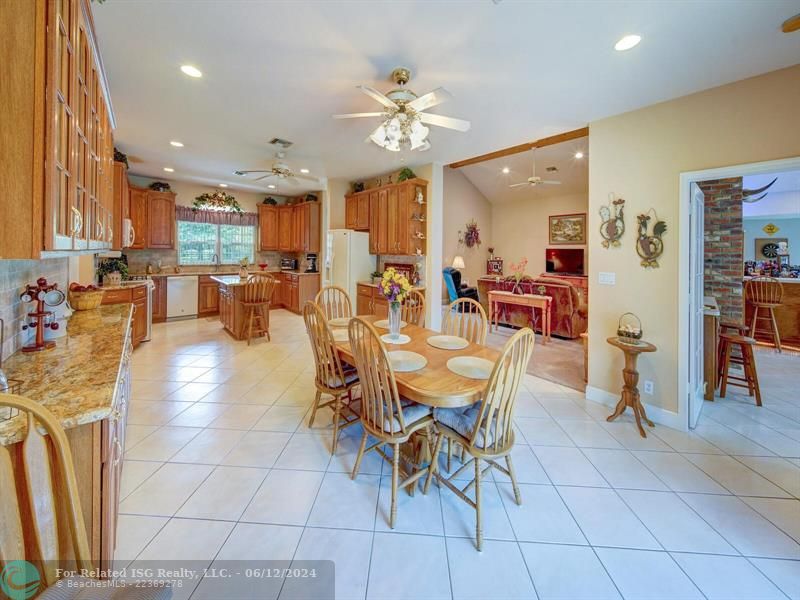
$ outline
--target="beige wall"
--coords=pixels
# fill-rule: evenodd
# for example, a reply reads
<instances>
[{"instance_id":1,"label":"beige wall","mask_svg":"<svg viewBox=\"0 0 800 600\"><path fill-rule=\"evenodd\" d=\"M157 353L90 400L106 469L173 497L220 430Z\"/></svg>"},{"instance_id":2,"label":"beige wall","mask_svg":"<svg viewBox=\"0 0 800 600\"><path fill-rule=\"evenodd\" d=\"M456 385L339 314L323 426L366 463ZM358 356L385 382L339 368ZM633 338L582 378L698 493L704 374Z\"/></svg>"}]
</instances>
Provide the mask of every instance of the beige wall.
<instances>
[{"instance_id":1,"label":"beige wall","mask_svg":"<svg viewBox=\"0 0 800 600\"><path fill-rule=\"evenodd\" d=\"M327 186L327 192L330 200L329 205L329 225L330 229L341 229L345 228L345 195L349 193L351 189L350 182L346 179L336 178L328 179Z\"/></svg>"},{"instance_id":2,"label":"beige wall","mask_svg":"<svg viewBox=\"0 0 800 600\"><path fill-rule=\"evenodd\" d=\"M676 413L678 409L678 343L678 303L686 300L678 297L678 280L688 274L678 272L679 247L687 242L678 229L680 173L711 168L800 156L800 65L595 122L590 124L589 207L590 300L589 315L589 386L616 395L621 387L622 354L604 341L615 332L619 315L630 310L641 318L646 339L656 345L659 351L639 359L640 380L654 380L655 395L642 395L642 401ZM653 207L669 227L664 239L665 250L658 269L644 270L634 250L635 216ZM609 191L626 200L626 231L621 248L608 250L601 248L598 208L607 202ZM601 286L596 283L599 272L616 272L616 286Z\"/></svg>"},{"instance_id":3,"label":"beige wall","mask_svg":"<svg viewBox=\"0 0 800 600\"><path fill-rule=\"evenodd\" d=\"M451 266L455 255L461 255L464 259L466 268L462 272L462 277L468 280L474 286L478 277L485 274L486 260L488 256L488 249L492 241L492 206L479 190L458 170L445 167L443 171L443 237L442 244L443 266ZM469 248L458 245L458 230L465 231L467 222L473 219L478 223L482 242L480 246Z\"/></svg>"},{"instance_id":4,"label":"beige wall","mask_svg":"<svg viewBox=\"0 0 800 600\"><path fill-rule=\"evenodd\" d=\"M224 191L234 196L244 211L249 212L257 212L257 205L263 201L267 194L242 191L233 189L227 189L182 181L174 181L166 179L157 179L169 183L172 191L176 193L176 203L180 205L191 206L195 198L204 193L212 193L218 191ZM130 184L146 188L151 183L156 180L152 178L133 175L129 175ZM277 199L281 202L282 196L273 195Z\"/></svg>"},{"instance_id":5,"label":"beige wall","mask_svg":"<svg viewBox=\"0 0 800 600\"><path fill-rule=\"evenodd\" d=\"M491 239L496 255L504 258L504 273L511 274L509 266L524 257L528 259L527 274L535 276L545 271L545 250L549 244L549 216L557 214L587 213L588 199L587 194L550 197L530 197L510 202L492 204L492 232ZM586 248L580 245L559 245L558 248Z\"/></svg>"}]
</instances>

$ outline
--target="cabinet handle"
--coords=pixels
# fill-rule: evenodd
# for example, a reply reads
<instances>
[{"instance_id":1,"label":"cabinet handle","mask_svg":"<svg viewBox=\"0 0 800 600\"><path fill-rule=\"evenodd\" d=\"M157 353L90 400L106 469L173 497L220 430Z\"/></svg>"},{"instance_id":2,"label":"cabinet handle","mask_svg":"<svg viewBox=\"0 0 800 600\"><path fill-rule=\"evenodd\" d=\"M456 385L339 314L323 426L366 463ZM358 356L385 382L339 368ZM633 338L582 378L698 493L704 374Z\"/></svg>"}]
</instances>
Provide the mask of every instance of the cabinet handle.
<instances>
[{"instance_id":1,"label":"cabinet handle","mask_svg":"<svg viewBox=\"0 0 800 600\"><path fill-rule=\"evenodd\" d=\"M99 240L102 240L104 236L104 226L102 222L97 220L96 225L96 235Z\"/></svg>"},{"instance_id":2,"label":"cabinet handle","mask_svg":"<svg viewBox=\"0 0 800 600\"><path fill-rule=\"evenodd\" d=\"M130 238L128 241L128 246L132 246L135 242L136 237L135 233L135 229L131 223L130 230Z\"/></svg>"},{"instance_id":3,"label":"cabinet handle","mask_svg":"<svg viewBox=\"0 0 800 600\"><path fill-rule=\"evenodd\" d=\"M115 438L114 443L114 449L115 449L114 453L115 455L113 460L113 464L115 467L119 465L120 461L122 458L123 452L122 445L118 438Z\"/></svg>"},{"instance_id":4,"label":"cabinet handle","mask_svg":"<svg viewBox=\"0 0 800 600\"><path fill-rule=\"evenodd\" d=\"M109 242L113 242L113 229L110 225L108 228L108 240Z\"/></svg>"},{"instance_id":5,"label":"cabinet handle","mask_svg":"<svg viewBox=\"0 0 800 600\"><path fill-rule=\"evenodd\" d=\"M71 210L73 215L72 232L72 236L78 235L82 231L83 225L83 217L79 210L75 206L71 206Z\"/></svg>"}]
</instances>

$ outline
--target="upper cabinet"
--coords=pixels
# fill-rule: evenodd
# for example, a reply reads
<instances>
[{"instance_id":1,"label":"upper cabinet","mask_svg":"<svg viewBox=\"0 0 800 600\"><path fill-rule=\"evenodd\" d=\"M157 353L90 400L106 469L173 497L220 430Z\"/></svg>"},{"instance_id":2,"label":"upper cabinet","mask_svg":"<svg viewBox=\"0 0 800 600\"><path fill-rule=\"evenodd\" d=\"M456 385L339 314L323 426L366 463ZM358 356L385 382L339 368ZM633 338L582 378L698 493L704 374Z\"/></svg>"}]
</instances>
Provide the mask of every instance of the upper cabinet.
<instances>
[{"instance_id":1,"label":"upper cabinet","mask_svg":"<svg viewBox=\"0 0 800 600\"><path fill-rule=\"evenodd\" d=\"M259 237L261 250L276 250L287 252L320 253L320 208L319 203L311 201L293 205L269 206L259 205Z\"/></svg>"},{"instance_id":2,"label":"upper cabinet","mask_svg":"<svg viewBox=\"0 0 800 600\"><path fill-rule=\"evenodd\" d=\"M368 197L369 208L368 215L369 245L371 254L410 255L426 255L425 225L427 204L427 181L420 179L412 179L397 184L393 184L360 192L349 197Z\"/></svg>"},{"instance_id":3,"label":"upper cabinet","mask_svg":"<svg viewBox=\"0 0 800 600\"><path fill-rule=\"evenodd\" d=\"M40 258L43 252L76 252L110 249L121 232L115 225L113 193L113 119L103 70L94 35L88 0L4 0L0 5L0 43L4 64L0 87L4 105L0 115L0 133L4 154L0 169L0 232L0 258Z\"/></svg>"},{"instance_id":4,"label":"upper cabinet","mask_svg":"<svg viewBox=\"0 0 800 600\"><path fill-rule=\"evenodd\" d=\"M175 192L162 192L130 186L129 191L129 205L133 243L127 247L134 249L174 249L176 220L175 205Z\"/></svg>"},{"instance_id":5,"label":"upper cabinet","mask_svg":"<svg viewBox=\"0 0 800 600\"><path fill-rule=\"evenodd\" d=\"M370 212L369 191L366 191L345 196L345 214L346 228L361 231L368 231L370 226Z\"/></svg>"}]
</instances>

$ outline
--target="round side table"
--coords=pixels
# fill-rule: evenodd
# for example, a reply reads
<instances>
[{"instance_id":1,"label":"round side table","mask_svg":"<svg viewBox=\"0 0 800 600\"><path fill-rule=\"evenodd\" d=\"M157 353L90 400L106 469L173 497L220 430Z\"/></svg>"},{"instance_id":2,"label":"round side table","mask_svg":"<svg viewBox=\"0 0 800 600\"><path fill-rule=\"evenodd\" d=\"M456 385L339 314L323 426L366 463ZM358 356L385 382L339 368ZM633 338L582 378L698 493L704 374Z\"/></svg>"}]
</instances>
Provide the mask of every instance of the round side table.
<instances>
[{"instance_id":1,"label":"round side table","mask_svg":"<svg viewBox=\"0 0 800 600\"><path fill-rule=\"evenodd\" d=\"M616 336L606 339L609 344L618 348L623 352L625 359L625 366L623 370L623 378L624 384L621 395L613 414L607 417L607 421L612 421L624 413L627 407L631 407L641 436L646 438L647 436L641 421L644 420L650 427L654 427L654 423L648 419L644 408L641 402L638 387L639 374L637 368L637 361L639 354L657 351L656 345L639 340L628 341Z\"/></svg>"}]
</instances>

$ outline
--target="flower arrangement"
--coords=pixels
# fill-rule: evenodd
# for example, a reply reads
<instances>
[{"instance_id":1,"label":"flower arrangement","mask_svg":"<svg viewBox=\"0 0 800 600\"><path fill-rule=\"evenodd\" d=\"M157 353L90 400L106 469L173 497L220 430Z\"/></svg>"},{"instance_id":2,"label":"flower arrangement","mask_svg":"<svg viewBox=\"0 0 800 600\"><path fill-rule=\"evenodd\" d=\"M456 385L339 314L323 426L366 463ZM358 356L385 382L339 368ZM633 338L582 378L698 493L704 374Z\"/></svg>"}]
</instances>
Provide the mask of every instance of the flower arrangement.
<instances>
[{"instance_id":1,"label":"flower arrangement","mask_svg":"<svg viewBox=\"0 0 800 600\"><path fill-rule=\"evenodd\" d=\"M466 231L464 232L459 231L459 242L469 248L481 245L480 232L477 222L473 219L466 224Z\"/></svg>"},{"instance_id":2,"label":"flower arrangement","mask_svg":"<svg viewBox=\"0 0 800 600\"><path fill-rule=\"evenodd\" d=\"M194 199L193 206L193 210L203 209L207 210L237 212L241 213L242 209L233 196L223 191L216 191L212 193L204 193Z\"/></svg>"},{"instance_id":3,"label":"flower arrangement","mask_svg":"<svg viewBox=\"0 0 800 600\"><path fill-rule=\"evenodd\" d=\"M524 257L517 263L510 263L510 269L513 274L515 282L514 289L513 287L512 292L517 293L521 293L520 282L523 277L524 277L526 268L528 263L528 258Z\"/></svg>"},{"instance_id":4,"label":"flower arrangement","mask_svg":"<svg viewBox=\"0 0 800 600\"><path fill-rule=\"evenodd\" d=\"M406 276L391 266L383 273L380 285L380 292L390 303L399 305L408 295L411 290L411 284Z\"/></svg>"}]
</instances>

